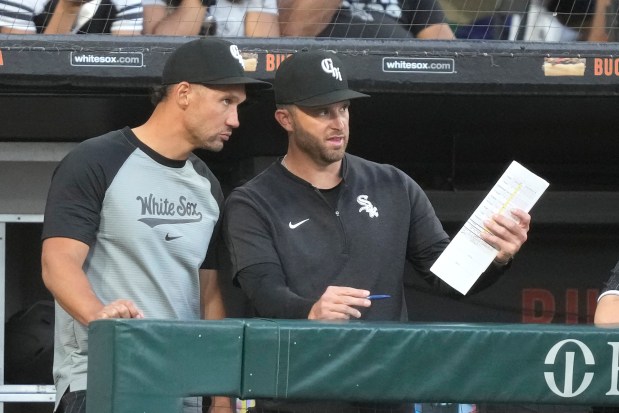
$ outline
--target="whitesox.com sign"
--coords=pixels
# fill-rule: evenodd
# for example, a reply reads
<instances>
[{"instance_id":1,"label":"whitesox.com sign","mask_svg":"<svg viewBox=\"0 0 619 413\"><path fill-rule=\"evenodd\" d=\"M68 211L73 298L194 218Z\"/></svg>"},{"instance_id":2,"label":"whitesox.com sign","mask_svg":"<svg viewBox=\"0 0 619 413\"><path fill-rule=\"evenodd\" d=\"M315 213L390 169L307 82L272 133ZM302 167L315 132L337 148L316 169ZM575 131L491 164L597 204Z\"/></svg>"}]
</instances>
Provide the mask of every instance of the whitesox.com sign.
<instances>
[{"instance_id":1,"label":"whitesox.com sign","mask_svg":"<svg viewBox=\"0 0 619 413\"><path fill-rule=\"evenodd\" d=\"M383 57L382 68L383 72L416 73L455 73L455 63L454 59L444 58L414 58L392 57Z\"/></svg>"},{"instance_id":2,"label":"whitesox.com sign","mask_svg":"<svg viewBox=\"0 0 619 413\"><path fill-rule=\"evenodd\" d=\"M71 52L71 66L94 66L117 67L143 67L143 54L138 52Z\"/></svg>"}]
</instances>

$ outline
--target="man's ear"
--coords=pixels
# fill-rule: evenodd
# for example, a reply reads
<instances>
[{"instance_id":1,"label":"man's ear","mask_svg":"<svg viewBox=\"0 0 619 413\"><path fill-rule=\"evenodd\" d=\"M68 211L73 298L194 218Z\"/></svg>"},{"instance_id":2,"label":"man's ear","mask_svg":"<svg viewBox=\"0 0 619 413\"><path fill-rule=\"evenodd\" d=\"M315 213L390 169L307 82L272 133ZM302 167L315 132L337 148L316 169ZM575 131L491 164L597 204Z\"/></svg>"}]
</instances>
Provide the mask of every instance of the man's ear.
<instances>
[{"instance_id":1,"label":"man's ear","mask_svg":"<svg viewBox=\"0 0 619 413\"><path fill-rule=\"evenodd\" d=\"M274 116L278 123L288 132L293 132L294 128L294 124L293 122L292 115L288 109L276 109Z\"/></svg>"},{"instance_id":2,"label":"man's ear","mask_svg":"<svg viewBox=\"0 0 619 413\"><path fill-rule=\"evenodd\" d=\"M184 109L189 105L189 95L191 92L191 85L187 82L180 82L174 87L173 92L174 99L181 108Z\"/></svg>"}]
</instances>

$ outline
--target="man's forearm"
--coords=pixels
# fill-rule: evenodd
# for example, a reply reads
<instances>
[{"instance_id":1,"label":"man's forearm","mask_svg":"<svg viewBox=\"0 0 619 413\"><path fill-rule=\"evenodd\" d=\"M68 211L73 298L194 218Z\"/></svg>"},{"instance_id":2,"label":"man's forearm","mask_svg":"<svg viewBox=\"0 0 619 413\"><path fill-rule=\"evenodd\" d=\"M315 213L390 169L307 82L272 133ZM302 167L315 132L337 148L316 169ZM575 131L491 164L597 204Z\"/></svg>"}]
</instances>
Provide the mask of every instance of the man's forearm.
<instances>
[{"instance_id":1,"label":"man's forearm","mask_svg":"<svg viewBox=\"0 0 619 413\"><path fill-rule=\"evenodd\" d=\"M440 23L442 24L437 24L428 26L423 29L418 33L417 38L421 39L432 40L454 40L455 36L449 25L444 23Z\"/></svg>"},{"instance_id":2,"label":"man's forearm","mask_svg":"<svg viewBox=\"0 0 619 413\"><path fill-rule=\"evenodd\" d=\"M68 1L62 0L57 3L51 18L47 26L44 31L44 34L66 34L71 32L76 21L79 12L83 2L79 1Z\"/></svg>"},{"instance_id":3,"label":"man's forearm","mask_svg":"<svg viewBox=\"0 0 619 413\"><path fill-rule=\"evenodd\" d=\"M223 299L219 285L218 276L218 272L215 270L200 270L200 283L201 293L200 297L201 301L201 316L203 319L214 320L225 318L226 314Z\"/></svg>"},{"instance_id":4,"label":"man's forearm","mask_svg":"<svg viewBox=\"0 0 619 413\"><path fill-rule=\"evenodd\" d=\"M303 298L292 292L288 287L283 280L283 275L279 266L275 264L265 263L251 266L240 271L237 275L237 279L243 290L260 316L264 317L273 318L303 319L308 317L314 301Z\"/></svg>"},{"instance_id":5,"label":"man's forearm","mask_svg":"<svg viewBox=\"0 0 619 413\"><path fill-rule=\"evenodd\" d=\"M278 0L280 27L280 32L282 36L308 37L314 37L323 31L332 20L334 16L341 4L341 0Z\"/></svg>"}]
</instances>

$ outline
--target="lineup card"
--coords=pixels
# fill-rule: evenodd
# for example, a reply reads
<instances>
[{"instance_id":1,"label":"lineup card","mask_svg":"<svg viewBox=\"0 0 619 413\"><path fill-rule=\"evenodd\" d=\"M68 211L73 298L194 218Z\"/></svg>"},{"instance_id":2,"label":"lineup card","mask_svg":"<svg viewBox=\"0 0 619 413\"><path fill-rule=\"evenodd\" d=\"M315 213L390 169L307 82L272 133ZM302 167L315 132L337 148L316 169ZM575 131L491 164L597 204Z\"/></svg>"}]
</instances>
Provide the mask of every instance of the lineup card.
<instances>
[{"instance_id":1,"label":"lineup card","mask_svg":"<svg viewBox=\"0 0 619 413\"><path fill-rule=\"evenodd\" d=\"M482 239L480 233L486 230L483 223L488 220L496 213L515 220L510 211L516 208L529 212L550 184L531 172L514 160L472 215L453 239L431 268L433 273L462 294L466 294L481 275L488 267L496 256L497 250Z\"/></svg>"}]
</instances>

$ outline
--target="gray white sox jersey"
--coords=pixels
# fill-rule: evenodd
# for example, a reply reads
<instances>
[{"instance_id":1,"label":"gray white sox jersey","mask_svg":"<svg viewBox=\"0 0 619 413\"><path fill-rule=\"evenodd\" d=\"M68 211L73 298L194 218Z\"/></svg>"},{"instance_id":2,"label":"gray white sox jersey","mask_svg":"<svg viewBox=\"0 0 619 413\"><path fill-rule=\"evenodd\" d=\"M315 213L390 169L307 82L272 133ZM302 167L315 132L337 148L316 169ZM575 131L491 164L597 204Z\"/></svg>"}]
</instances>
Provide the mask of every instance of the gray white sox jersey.
<instances>
[{"instance_id":1,"label":"gray white sox jersey","mask_svg":"<svg viewBox=\"0 0 619 413\"><path fill-rule=\"evenodd\" d=\"M105 304L120 298L132 300L144 313L146 319L200 319L199 268L215 268L215 247L223 198L219 183L207 166L193 154L187 161L171 160L163 157L139 141L129 128L84 141L62 161L54 174L46 206L43 238L64 237L79 240L90 246L84 269L97 297ZM70 385L71 391L86 389L87 346L87 329L56 304L54 376L59 396Z\"/></svg>"}]
</instances>

